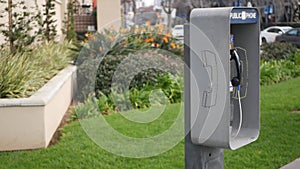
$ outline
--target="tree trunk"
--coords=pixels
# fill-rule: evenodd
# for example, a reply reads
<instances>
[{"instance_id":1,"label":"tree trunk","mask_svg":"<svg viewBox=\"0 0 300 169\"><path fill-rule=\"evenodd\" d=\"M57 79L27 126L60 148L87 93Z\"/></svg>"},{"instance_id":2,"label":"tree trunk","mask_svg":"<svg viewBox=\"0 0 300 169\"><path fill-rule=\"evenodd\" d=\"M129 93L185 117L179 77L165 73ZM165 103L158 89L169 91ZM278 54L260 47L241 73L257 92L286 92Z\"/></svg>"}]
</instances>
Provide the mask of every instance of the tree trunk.
<instances>
[{"instance_id":1,"label":"tree trunk","mask_svg":"<svg viewBox=\"0 0 300 169\"><path fill-rule=\"evenodd\" d=\"M168 32L170 32L172 28L172 19L171 14L168 14Z\"/></svg>"},{"instance_id":2,"label":"tree trunk","mask_svg":"<svg viewBox=\"0 0 300 169\"><path fill-rule=\"evenodd\" d=\"M13 53L14 51L14 41L12 32L13 26L12 11L12 0L8 0L8 18L9 34L9 38L10 52Z\"/></svg>"},{"instance_id":3,"label":"tree trunk","mask_svg":"<svg viewBox=\"0 0 300 169\"><path fill-rule=\"evenodd\" d=\"M172 0L162 0L161 3L162 6L164 11L168 16L168 25L167 23L168 32L171 32L172 26L172 16L171 18L172 10Z\"/></svg>"},{"instance_id":4,"label":"tree trunk","mask_svg":"<svg viewBox=\"0 0 300 169\"><path fill-rule=\"evenodd\" d=\"M137 21L136 12L137 8L136 10L136 1L134 0L132 0L133 16L134 16L134 23L135 25Z\"/></svg>"},{"instance_id":5,"label":"tree trunk","mask_svg":"<svg viewBox=\"0 0 300 169\"><path fill-rule=\"evenodd\" d=\"M171 4L171 0L169 0L168 11L169 11L168 16L168 32L171 32L172 26L172 13Z\"/></svg>"}]
</instances>

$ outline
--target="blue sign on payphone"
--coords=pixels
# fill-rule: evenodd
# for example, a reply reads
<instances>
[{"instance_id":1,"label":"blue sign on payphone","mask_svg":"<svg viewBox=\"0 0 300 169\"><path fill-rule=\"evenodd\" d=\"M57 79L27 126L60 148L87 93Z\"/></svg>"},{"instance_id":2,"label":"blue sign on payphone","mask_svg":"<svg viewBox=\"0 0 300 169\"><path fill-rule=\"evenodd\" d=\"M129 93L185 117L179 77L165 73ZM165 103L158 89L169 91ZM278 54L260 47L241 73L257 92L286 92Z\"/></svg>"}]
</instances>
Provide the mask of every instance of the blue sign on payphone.
<instances>
[{"instance_id":1,"label":"blue sign on payphone","mask_svg":"<svg viewBox=\"0 0 300 169\"><path fill-rule=\"evenodd\" d=\"M251 8L233 8L230 14L230 20L231 24L246 24L257 23L259 18L258 17L258 11L255 9Z\"/></svg>"}]
</instances>

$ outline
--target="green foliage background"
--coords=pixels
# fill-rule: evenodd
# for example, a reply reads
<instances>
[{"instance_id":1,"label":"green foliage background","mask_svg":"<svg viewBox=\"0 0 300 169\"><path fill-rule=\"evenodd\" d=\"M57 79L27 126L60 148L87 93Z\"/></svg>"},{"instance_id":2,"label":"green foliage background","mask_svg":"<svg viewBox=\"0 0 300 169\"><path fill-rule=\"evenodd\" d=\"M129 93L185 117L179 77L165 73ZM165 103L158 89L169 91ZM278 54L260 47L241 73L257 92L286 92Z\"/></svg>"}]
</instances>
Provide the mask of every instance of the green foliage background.
<instances>
[{"instance_id":1,"label":"green foliage background","mask_svg":"<svg viewBox=\"0 0 300 169\"><path fill-rule=\"evenodd\" d=\"M276 43L264 44L263 44L262 48L261 59L260 72L261 70L260 79L261 79L260 84L263 85L268 85L281 82L282 81L289 80L296 77L300 76L300 50L291 44L287 43L282 43L274 42Z\"/></svg>"}]
</instances>

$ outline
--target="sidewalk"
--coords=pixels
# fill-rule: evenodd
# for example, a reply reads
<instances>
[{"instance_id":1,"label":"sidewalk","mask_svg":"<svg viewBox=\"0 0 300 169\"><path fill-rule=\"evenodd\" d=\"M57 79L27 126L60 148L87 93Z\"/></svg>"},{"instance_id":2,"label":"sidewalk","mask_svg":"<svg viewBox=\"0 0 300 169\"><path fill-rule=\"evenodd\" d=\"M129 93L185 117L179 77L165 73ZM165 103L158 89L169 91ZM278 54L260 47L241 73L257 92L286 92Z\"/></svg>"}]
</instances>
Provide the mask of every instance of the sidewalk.
<instances>
[{"instance_id":1,"label":"sidewalk","mask_svg":"<svg viewBox=\"0 0 300 169\"><path fill-rule=\"evenodd\" d=\"M290 163L280 168L281 169L300 169L300 158L297 159Z\"/></svg>"}]
</instances>

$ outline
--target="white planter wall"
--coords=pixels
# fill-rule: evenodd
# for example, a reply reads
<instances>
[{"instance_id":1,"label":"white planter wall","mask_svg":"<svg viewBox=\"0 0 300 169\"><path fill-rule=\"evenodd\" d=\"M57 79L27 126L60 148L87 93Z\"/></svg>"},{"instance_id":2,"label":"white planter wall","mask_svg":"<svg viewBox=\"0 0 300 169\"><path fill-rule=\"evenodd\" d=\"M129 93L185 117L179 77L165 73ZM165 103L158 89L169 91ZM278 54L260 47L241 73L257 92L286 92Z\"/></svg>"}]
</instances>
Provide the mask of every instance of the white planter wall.
<instances>
[{"instance_id":1,"label":"white planter wall","mask_svg":"<svg viewBox=\"0 0 300 169\"><path fill-rule=\"evenodd\" d=\"M54 133L58 127L72 100L74 94L74 90L76 74L76 66L69 66L63 70L53 78L36 93L32 96L28 98L12 99L0 99L0 151L20 150L29 149L44 148L48 146Z\"/></svg>"}]
</instances>

